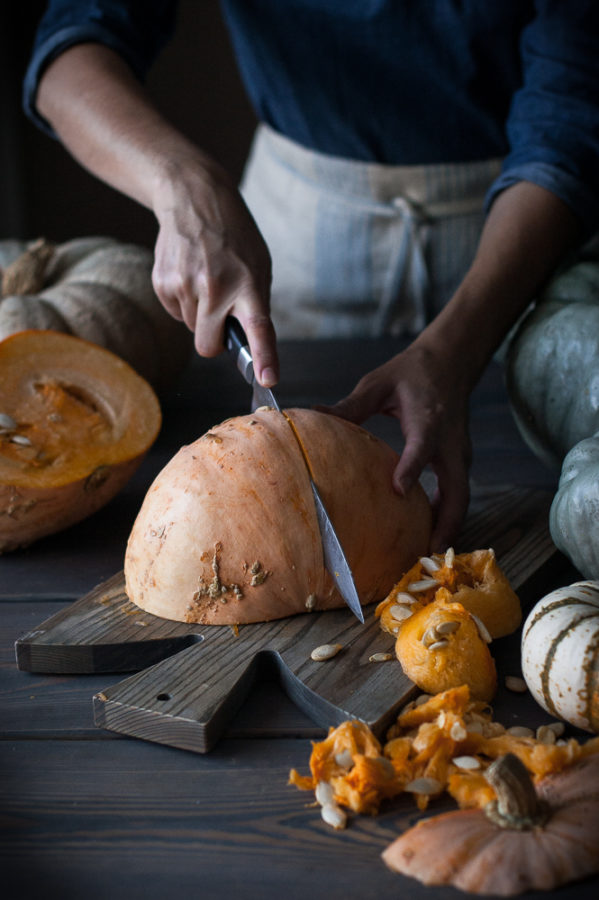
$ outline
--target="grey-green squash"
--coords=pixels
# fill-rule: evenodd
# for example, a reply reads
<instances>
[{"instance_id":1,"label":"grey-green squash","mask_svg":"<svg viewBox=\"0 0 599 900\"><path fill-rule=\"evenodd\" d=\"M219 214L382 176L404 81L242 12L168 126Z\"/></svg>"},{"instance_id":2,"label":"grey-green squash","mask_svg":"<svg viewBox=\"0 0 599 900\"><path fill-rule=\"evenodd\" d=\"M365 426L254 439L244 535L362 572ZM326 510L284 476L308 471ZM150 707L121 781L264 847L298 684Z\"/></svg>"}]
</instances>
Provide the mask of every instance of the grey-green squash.
<instances>
[{"instance_id":1,"label":"grey-green squash","mask_svg":"<svg viewBox=\"0 0 599 900\"><path fill-rule=\"evenodd\" d=\"M192 347L192 336L183 324L174 320L161 305L154 292L151 279L153 256L147 248L102 236L79 238L58 245L42 240L31 242L16 240L0 240L0 268L2 276L2 289L0 299L0 340L13 334L30 329L52 330L74 335L109 350L127 362L160 393L171 386L189 357Z\"/></svg>"},{"instance_id":2,"label":"grey-green squash","mask_svg":"<svg viewBox=\"0 0 599 900\"><path fill-rule=\"evenodd\" d=\"M599 262L583 261L561 273L548 286L533 309L525 316L510 343L506 354L506 385L516 423L524 439L538 457L551 468L558 468L567 452L580 441L599 431Z\"/></svg>"},{"instance_id":3,"label":"grey-green squash","mask_svg":"<svg viewBox=\"0 0 599 900\"><path fill-rule=\"evenodd\" d=\"M564 460L558 487L550 511L550 531L554 543L572 562L586 579L599 580L599 432L579 442L569 451Z\"/></svg>"}]
</instances>

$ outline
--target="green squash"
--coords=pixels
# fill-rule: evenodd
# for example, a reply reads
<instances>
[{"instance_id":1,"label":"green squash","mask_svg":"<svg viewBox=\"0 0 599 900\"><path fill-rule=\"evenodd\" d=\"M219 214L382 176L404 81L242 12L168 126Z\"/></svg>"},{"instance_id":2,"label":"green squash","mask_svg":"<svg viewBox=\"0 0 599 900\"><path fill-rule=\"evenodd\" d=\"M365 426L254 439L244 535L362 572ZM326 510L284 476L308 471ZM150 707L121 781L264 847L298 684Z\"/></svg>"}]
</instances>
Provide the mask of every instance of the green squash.
<instances>
[{"instance_id":1,"label":"green squash","mask_svg":"<svg viewBox=\"0 0 599 900\"><path fill-rule=\"evenodd\" d=\"M515 421L524 440L541 460L551 468L558 468L568 451L582 440L599 431L599 261L584 260L563 271L550 282L536 304L523 319L509 343L506 355L506 385Z\"/></svg>"},{"instance_id":2,"label":"green squash","mask_svg":"<svg viewBox=\"0 0 599 900\"><path fill-rule=\"evenodd\" d=\"M550 512L550 532L555 545L566 555L585 578L593 580L599 579L599 433L579 441L565 457L557 492L553 500Z\"/></svg>"}]
</instances>

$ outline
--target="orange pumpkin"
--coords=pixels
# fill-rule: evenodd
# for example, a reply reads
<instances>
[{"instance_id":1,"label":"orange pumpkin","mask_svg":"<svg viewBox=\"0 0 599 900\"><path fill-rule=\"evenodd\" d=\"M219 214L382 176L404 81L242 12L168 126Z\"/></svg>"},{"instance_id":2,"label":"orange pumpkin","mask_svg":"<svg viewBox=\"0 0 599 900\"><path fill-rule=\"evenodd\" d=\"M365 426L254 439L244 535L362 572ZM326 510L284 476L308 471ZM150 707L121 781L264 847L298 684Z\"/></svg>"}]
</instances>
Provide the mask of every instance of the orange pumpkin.
<instances>
[{"instance_id":1,"label":"orange pumpkin","mask_svg":"<svg viewBox=\"0 0 599 900\"><path fill-rule=\"evenodd\" d=\"M131 601L150 613L169 619L212 624L235 624L270 620L304 612L345 606L324 564L322 546L305 459L293 430L298 434L317 485L337 531L354 576L362 604L382 599L402 572L429 546L432 510L419 484L403 499L392 490L391 477L398 456L389 446L358 426L331 415L304 409L287 410L284 415L273 409L263 409L251 415L227 420L179 451L158 476L146 496L130 536L125 557L126 590Z\"/></svg>"},{"instance_id":2,"label":"orange pumpkin","mask_svg":"<svg viewBox=\"0 0 599 900\"><path fill-rule=\"evenodd\" d=\"M24 331L0 341L0 551L13 550L82 520L108 502L125 484L139 465L158 433L161 422L160 406L152 388L126 363L111 352L73 336L50 331Z\"/></svg>"},{"instance_id":3,"label":"orange pumpkin","mask_svg":"<svg viewBox=\"0 0 599 900\"><path fill-rule=\"evenodd\" d=\"M482 810L459 810L423 820L394 841L382 854L384 862L394 871L413 877L428 885L452 885L466 891L483 895L512 896L530 890L551 890L571 881L580 879L599 871L599 755L591 756L557 774L545 778L534 788L525 768L515 756L507 755L500 758L487 769L486 775L497 797Z\"/></svg>"},{"instance_id":4,"label":"orange pumpkin","mask_svg":"<svg viewBox=\"0 0 599 900\"><path fill-rule=\"evenodd\" d=\"M453 597L447 589L441 588L436 591L436 599L414 613L402 623L396 641L396 654L404 673L423 691L433 694L467 683L474 698L489 701L495 695L497 680L495 665L488 647L489 636L485 629L461 603L452 601Z\"/></svg>"}]
</instances>

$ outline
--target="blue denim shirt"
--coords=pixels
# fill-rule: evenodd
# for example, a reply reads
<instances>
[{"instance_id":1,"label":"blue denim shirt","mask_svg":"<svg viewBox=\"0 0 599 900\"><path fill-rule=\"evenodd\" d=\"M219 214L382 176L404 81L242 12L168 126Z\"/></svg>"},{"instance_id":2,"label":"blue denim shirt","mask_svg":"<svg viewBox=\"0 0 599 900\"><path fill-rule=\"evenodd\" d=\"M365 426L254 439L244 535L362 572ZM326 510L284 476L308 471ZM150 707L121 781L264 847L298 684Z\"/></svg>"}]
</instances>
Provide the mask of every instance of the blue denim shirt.
<instances>
[{"instance_id":1,"label":"blue denim shirt","mask_svg":"<svg viewBox=\"0 0 599 900\"><path fill-rule=\"evenodd\" d=\"M461 0L297 0L220 0L244 81L259 119L307 147L336 156L393 164L420 164L504 157L504 166L488 197L489 205L499 191L520 180L529 180L555 193L575 211L589 233L599 228L599 2L595 0ZM87 41L102 42L122 55L142 79L175 27L176 3L163 0L50 0L38 30L24 85L24 109L47 133L52 131L36 111L35 100L39 77L50 61L72 44Z\"/></svg>"}]
</instances>

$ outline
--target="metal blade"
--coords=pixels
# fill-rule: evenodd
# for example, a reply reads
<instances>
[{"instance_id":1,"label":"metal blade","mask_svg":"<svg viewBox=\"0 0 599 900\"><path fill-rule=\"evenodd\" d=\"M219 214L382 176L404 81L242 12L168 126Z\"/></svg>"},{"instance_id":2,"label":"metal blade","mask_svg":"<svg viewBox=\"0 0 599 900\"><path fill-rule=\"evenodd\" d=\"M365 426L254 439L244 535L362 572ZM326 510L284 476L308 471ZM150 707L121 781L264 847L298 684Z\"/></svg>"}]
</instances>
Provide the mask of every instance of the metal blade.
<instances>
[{"instance_id":1,"label":"metal blade","mask_svg":"<svg viewBox=\"0 0 599 900\"><path fill-rule=\"evenodd\" d=\"M344 601L363 625L364 617L352 573L333 525L311 475L310 469L301 444L290 423L288 424L296 439L307 469L313 494L322 544L325 567L331 575ZM234 357L237 367L246 381L251 385L253 389L251 411L263 406L268 406L280 411L280 407L272 391L259 384L255 377L252 359L246 337L238 321L228 316L225 325L225 343L228 350Z\"/></svg>"}]
</instances>

